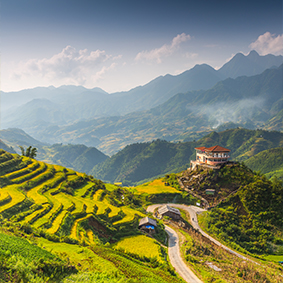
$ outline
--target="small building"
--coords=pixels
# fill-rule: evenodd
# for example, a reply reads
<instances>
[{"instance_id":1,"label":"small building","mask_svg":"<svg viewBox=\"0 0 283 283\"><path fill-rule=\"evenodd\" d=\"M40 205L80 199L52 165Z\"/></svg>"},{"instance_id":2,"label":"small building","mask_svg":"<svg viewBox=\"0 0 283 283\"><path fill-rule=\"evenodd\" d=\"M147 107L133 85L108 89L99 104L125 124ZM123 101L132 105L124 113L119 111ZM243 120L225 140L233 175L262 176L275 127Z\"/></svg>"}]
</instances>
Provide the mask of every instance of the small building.
<instances>
[{"instance_id":1,"label":"small building","mask_svg":"<svg viewBox=\"0 0 283 283\"><path fill-rule=\"evenodd\" d=\"M165 205L161 207L158 210L158 214L162 217L167 216L175 220L179 220L181 217L180 211L178 209L171 207L167 205Z\"/></svg>"},{"instance_id":2,"label":"small building","mask_svg":"<svg viewBox=\"0 0 283 283\"><path fill-rule=\"evenodd\" d=\"M196 159L195 161L191 161L191 165L192 169L194 169L196 165L201 165L218 166L227 163L230 156L229 154L230 150L225 148L218 145L209 148L203 147L194 148L196 149Z\"/></svg>"},{"instance_id":3,"label":"small building","mask_svg":"<svg viewBox=\"0 0 283 283\"><path fill-rule=\"evenodd\" d=\"M207 195L214 195L215 194L215 190L213 189L206 189L205 192Z\"/></svg>"},{"instance_id":4,"label":"small building","mask_svg":"<svg viewBox=\"0 0 283 283\"><path fill-rule=\"evenodd\" d=\"M141 230L151 234L154 233L155 233L155 228L157 227L157 223L156 220L152 219L148 217L146 217L142 218L139 222L139 226L137 227Z\"/></svg>"}]
</instances>

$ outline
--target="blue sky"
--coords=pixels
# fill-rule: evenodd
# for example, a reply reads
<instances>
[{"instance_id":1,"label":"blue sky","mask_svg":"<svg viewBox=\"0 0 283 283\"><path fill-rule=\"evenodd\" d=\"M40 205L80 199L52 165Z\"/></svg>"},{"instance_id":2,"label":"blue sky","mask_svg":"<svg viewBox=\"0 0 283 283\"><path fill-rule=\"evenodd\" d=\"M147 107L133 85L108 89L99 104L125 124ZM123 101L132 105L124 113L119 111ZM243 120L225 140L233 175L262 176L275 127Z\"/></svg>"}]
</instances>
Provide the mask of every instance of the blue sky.
<instances>
[{"instance_id":1,"label":"blue sky","mask_svg":"<svg viewBox=\"0 0 283 283\"><path fill-rule=\"evenodd\" d=\"M146 83L158 76L169 73L175 75L191 68L196 64L206 63L215 68L219 68L234 55L239 52L246 54L254 48L262 55L270 53L277 55L282 54L283 39L282 32L282 0L262 1L221 1L201 0L197 1L163 0L140 1L96 0L1 0L0 5L1 81L2 91L9 91L35 87L53 85L57 87L66 84L83 85L88 88L100 87L109 92L126 90Z\"/></svg>"}]
</instances>

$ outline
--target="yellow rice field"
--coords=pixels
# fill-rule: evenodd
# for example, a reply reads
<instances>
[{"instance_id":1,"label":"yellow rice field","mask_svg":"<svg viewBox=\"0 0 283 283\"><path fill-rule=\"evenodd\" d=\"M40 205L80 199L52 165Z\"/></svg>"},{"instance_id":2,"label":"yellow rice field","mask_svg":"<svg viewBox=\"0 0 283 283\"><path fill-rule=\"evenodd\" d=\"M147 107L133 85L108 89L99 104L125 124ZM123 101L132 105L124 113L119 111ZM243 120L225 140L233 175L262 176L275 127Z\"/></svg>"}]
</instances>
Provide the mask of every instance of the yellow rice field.
<instances>
[{"instance_id":1,"label":"yellow rice field","mask_svg":"<svg viewBox=\"0 0 283 283\"><path fill-rule=\"evenodd\" d=\"M156 240L144 235L137 235L139 236L135 236L127 237L114 244L113 247L115 249L122 249L128 252L136 254L150 258L154 258L155 256L160 262L164 261L159 251L159 244L157 244Z\"/></svg>"},{"instance_id":2,"label":"yellow rice field","mask_svg":"<svg viewBox=\"0 0 283 283\"><path fill-rule=\"evenodd\" d=\"M171 193L179 193L181 192L174 188L169 186L165 186L165 184L161 179L157 179L153 181L149 183L148 183L135 187L136 192L139 194L145 193L152 194Z\"/></svg>"}]
</instances>

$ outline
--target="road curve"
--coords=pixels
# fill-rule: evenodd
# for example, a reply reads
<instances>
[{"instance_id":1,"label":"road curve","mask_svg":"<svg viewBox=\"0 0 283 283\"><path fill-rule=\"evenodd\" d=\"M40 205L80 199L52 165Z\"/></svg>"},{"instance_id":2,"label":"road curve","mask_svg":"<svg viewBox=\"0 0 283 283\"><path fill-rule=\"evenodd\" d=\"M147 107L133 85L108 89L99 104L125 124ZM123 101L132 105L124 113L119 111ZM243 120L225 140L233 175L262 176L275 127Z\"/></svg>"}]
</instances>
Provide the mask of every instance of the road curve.
<instances>
[{"instance_id":1,"label":"road curve","mask_svg":"<svg viewBox=\"0 0 283 283\"><path fill-rule=\"evenodd\" d=\"M191 283L202 283L202 282L188 267L183 261L180 254L179 243L179 239L177 233L171 228L165 225L165 230L169 236L168 251L169 256L171 264L175 269L176 271L186 282Z\"/></svg>"},{"instance_id":2,"label":"road curve","mask_svg":"<svg viewBox=\"0 0 283 283\"><path fill-rule=\"evenodd\" d=\"M244 260L248 260L254 263L258 264L258 263L238 253L224 245L210 236L201 229L198 223L197 216L197 215L205 210L196 206L192 206L192 205L189 206L181 204L168 203L167 205L185 210L185 211L189 212L190 216L190 220L193 227L194 228L200 232L200 233L218 246L222 248L232 254ZM154 205L148 206L147 211L147 212L151 212L153 213L155 209L165 204L156 204Z\"/></svg>"},{"instance_id":3,"label":"road curve","mask_svg":"<svg viewBox=\"0 0 283 283\"><path fill-rule=\"evenodd\" d=\"M202 282L190 269L184 262L182 258L180 253L179 238L177 234L173 229L166 225L165 226L165 230L169 236L168 249L169 258L172 265L174 267L176 271L186 282L191 283L202 283ZM155 209L162 205L163 204L155 204L157 205L152 205L147 208L147 212L149 212L153 213Z\"/></svg>"}]
</instances>

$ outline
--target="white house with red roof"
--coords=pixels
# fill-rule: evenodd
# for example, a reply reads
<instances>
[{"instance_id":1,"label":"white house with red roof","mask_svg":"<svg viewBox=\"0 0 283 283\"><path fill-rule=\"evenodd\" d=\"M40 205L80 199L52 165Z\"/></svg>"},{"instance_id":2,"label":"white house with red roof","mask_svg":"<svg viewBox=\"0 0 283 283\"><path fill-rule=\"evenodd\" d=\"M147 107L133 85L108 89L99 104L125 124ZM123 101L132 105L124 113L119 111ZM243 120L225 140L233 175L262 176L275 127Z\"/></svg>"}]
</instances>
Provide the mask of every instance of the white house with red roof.
<instances>
[{"instance_id":1,"label":"white house with red roof","mask_svg":"<svg viewBox=\"0 0 283 283\"><path fill-rule=\"evenodd\" d=\"M196 149L196 159L195 161L191 161L191 165L193 169L194 169L196 165L201 165L218 166L228 162L228 160L230 156L229 154L230 150L225 148L218 145L208 148L204 147L200 147L194 149Z\"/></svg>"}]
</instances>

